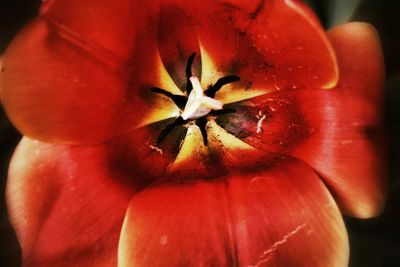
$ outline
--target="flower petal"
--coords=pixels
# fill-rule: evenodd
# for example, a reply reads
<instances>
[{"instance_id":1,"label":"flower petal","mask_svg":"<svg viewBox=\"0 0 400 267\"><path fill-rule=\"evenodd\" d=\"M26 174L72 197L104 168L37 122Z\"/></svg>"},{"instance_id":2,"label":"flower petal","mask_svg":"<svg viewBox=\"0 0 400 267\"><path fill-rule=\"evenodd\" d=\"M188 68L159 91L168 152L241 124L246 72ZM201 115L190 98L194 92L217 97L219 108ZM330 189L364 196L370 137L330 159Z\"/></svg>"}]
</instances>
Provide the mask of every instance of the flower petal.
<instances>
[{"instance_id":1,"label":"flower petal","mask_svg":"<svg viewBox=\"0 0 400 267\"><path fill-rule=\"evenodd\" d=\"M25 134L34 138L54 142L96 143L134 129L151 105L147 91L153 86L160 86L161 80L159 69L161 63L157 51L157 23L158 5L156 1L144 4L136 1L85 1L54 1L45 4L42 15L26 27L15 39L5 53L2 71L0 78L2 99L6 111L15 125Z\"/></svg>"},{"instance_id":2,"label":"flower petal","mask_svg":"<svg viewBox=\"0 0 400 267\"><path fill-rule=\"evenodd\" d=\"M10 167L7 191L8 210L22 249L24 266L80 266L115 266L117 262L117 246L124 215L131 196L136 186L130 177L117 172L110 168L112 161L105 156L104 147L92 148L83 148L48 144L24 138L19 145L14 156Z\"/></svg>"},{"instance_id":3,"label":"flower petal","mask_svg":"<svg viewBox=\"0 0 400 267\"><path fill-rule=\"evenodd\" d=\"M339 210L323 184L311 169L295 160L286 160L263 172L237 174L223 179L163 185L145 190L137 194L132 199L124 223L119 246L119 266L265 266L316 266L331 267L347 266L348 256L348 247L346 231Z\"/></svg>"},{"instance_id":4,"label":"flower petal","mask_svg":"<svg viewBox=\"0 0 400 267\"><path fill-rule=\"evenodd\" d=\"M241 81L236 87L242 87L272 91L295 87L311 86L317 88L330 88L336 85L338 77L337 65L334 52L317 18L307 6L296 1L288 0L277 0L273 1L247 1L243 3L236 1L184 1L184 5L190 14L196 26L196 31L205 55L210 58L216 67L215 71L209 66L203 66L203 75L234 74L241 77ZM205 79L215 81L217 77Z\"/></svg>"},{"instance_id":5,"label":"flower petal","mask_svg":"<svg viewBox=\"0 0 400 267\"><path fill-rule=\"evenodd\" d=\"M187 13L178 6L165 4L161 6L158 33L158 45L161 57L166 69L173 79L175 83L182 91L186 91L189 82L186 76L186 69L189 58L194 52L197 56L194 60L190 70L194 76L201 77L200 53L200 49L196 34L196 33Z\"/></svg>"},{"instance_id":6,"label":"flower petal","mask_svg":"<svg viewBox=\"0 0 400 267\"><path fill-rule=\"evenodd\" d=\"M383 138L382 111L384 71L382 54L377 33L371 25L363 23L351 23L339 27L329 32L329 36L337 52L341 75L338 87L330 92L323 92L318 95L308 96L312 99L303 99L302 105L308 121L317 129L304 145L297 148L293 154L308 163L320 173L334 193L343 211L349 215L364 218L378 215L383 210L385 195L385 152Z\"/></svg>"},{"instance_id":7,"label":"flower petal","mask_svg":"<svg viewBox=\"0 0 400 267\"><path fill-rule=\"evenodd\" d=\"M341 74L338 86L332 90L300 89L287 90L268 94L240 102L230 104L225 107L235 110L234 114L217 117L217 123L231 133L253 146L269 152L294 156L309 164L324 178L337 199L342 210L347 214L358 217L368 217L377 215L383 209L384 199L384 191L385 166L382 136L382 116L381 112L383 75L383 62L377 34L371 26L363 23L351 23L333 30L329 36L336 49L339 61Z\"/></svg>"}]
</instances>

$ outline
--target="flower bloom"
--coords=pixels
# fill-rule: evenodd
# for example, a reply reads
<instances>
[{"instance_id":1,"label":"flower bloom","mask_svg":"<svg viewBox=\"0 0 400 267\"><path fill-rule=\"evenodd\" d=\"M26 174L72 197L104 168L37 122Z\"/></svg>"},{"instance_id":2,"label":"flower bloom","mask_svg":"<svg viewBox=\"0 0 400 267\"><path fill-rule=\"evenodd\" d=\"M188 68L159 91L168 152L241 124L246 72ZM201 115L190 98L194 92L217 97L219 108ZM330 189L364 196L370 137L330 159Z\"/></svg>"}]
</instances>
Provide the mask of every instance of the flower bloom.
<instances>
[{"instance_id":1,"label":"flower bloom","mask_svg":"<svg viewBox=\"0 0 400 267\"><path fill-rule=\"evenodd\" d=\"M383 76L382 57L377 35L372 27L363 23L349 23L325 33L313 13L301 2L292 0L248 1L191 1L171 0L146 2L125 0L107 1L73 0L44 2L39 16L17 36L4 55L1 76L2 102L12 121L25 135L17 149L10 166L7 196L10 215L22 248L23 266L347 266L349 249L342 214L362 218L377 216L384 203L383 183L384 169L380 146L381 134L380 110Z\"/></svg>"}]
</instances>

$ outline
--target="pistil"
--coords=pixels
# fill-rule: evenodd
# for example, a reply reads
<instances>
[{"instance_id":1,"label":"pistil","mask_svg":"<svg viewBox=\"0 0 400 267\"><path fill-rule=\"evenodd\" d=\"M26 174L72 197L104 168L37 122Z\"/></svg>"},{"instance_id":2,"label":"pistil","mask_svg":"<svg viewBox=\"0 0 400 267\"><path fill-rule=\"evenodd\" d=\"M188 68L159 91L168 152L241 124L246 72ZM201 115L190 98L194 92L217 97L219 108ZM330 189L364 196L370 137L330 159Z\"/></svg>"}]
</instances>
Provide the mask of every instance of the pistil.
<instances>
[{"instance_id":1,"label":"pistil","mask_svg":"<svg viewBox=\"0 0 400 267\"><path fill-rule=\"evenodd\" d=\"M212 98L205 95L198 78L193 76L189 79L192 85L192 89L189 95L188 100L182 113L181 116L184 120L192 119L196 119L204 116L208 114L212 110L220 110L224 107L222 102Z\"/></svg>"}]
</instances>

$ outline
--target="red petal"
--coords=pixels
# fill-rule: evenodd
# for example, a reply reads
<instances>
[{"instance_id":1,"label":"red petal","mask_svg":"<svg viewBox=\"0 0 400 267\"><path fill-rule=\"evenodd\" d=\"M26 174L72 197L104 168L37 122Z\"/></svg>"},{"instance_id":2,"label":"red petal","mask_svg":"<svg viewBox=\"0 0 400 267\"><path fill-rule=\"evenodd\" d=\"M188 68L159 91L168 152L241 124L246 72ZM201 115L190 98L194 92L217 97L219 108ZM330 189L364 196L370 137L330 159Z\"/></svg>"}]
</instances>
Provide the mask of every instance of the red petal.
<instances>
[{"instance_id":1,"label":"red petal","mask_svg":"<svg viewBox=\"0 0 400 267\"><path fill-rule=\"evenodd\" d=\"M119 265L124 266L266 266L333 266L347 266L348 248L346 232L340 213L329 193L316 175L307 167L298 162L291 160L276 165L265 172L240 174L223 179L165 185L148 189L137 194L132 199L125 220L119 246Z\"/></svg>"},{"instance_id":2,"label":"red petal","mask_svg":"<svg viewBox=\"0 0 400 267\"><path fill-rule=\"evenodd\" d=\"M7 192L8 210L22 248L24 266L117 266L117 246L124 215L135 186L129 177L115 171L110 167L113 163L104 152L104 147L92 148L78 148L42 143L25 138L20 143L12 161L10 169Z\"/></svg>"},{"instance_id":3,"label":"red petal","mask_svg":"<svg viewBox=\"0 0 400 267\"><path fill-rule=\"evenodd\" d=\"M95 2L88 0L70 0L67 2L60 0L54 0L50 2L46 0L42 7L41 12L42 18L58 25L67 30L72 30L76 37L82 37L83 39L74 41L82 41L88 44L93 45L98 49L103 49L119 58L127 60L135 55L131 53L140 48L147 48L142 45L149 40L150 36L154 37L154 25L149 20L154 20L157 22L157 10L159 7L159 1L153 1L145 4L134 1L118 0L114 1L100 0ZM142 50L139 54L144 53ZM153 45L148 43L146 45Z\"/></svg>"},{"instance_id":4,"label":"red petal","mask_svg":"<svg viewBox=\"0 0 400 267\"><path fill-rule=\"evenodd\" d=\"M301 109L304 101L313 101L313 96L321 93L325 93L325 90L305 89L299 90L287 90L266 94L243 101L225 105L226 108L235 110L234 114L229 114L220 116L216 119L217 123L229 132L253 146L261 149L265 151L280 154L288 154L295 147L305 141L310 135L313 130L310 125ZM313 102L309 108L314 108Z\"/></svg>"},{"instance_id":5,"label":"red petal","mask_svg":"<svg viewBox=\"0 0 400 267\"><path fill-rule=\"evenodd\" d=\"M381 105L383 98L384 67L378 35L373 27L364 23L351 23L337 28L329 32L329 36L337 52L341 74L339 84L336 89L329 92L322 92L317 95L313 94L301 102L307 119L317 129L303 146L298 147L293 154L308 163L320 173L332 189L343 211L352 216L361 217L368 217L375 216L381 212L384 204L385 153L383 142Z\"/></svg>"},{"instance_id":6,"label":"red petal","mask_svg":"<svg viewBox=\"0 0 400 267\"><path fill-rule=\"evenodd\" d=\"M186 12L176 5L164 5L161 7L158 32L158 45L161 57L166 69L173 79L175 83L182 91L186 91L187 79L185 72L189 57L195 52L197 56L192 67L192 74L198 77L201 77L200 55L200 49L195 30Z\"/></svg>"},{"instance_id":7,"label":"red petal","mask_svg":"<svg viewBox=\"0 0 400 267\"><path fill-rule=\"evenodd\" d=\"M158 58L156 41L158 3L154 2L143 4L136 1L103 1L76 0L72 1L53 1L45 6L42 16L26 27L13 42L5 54L1 76L2 98L6 111L16 126L27 135L43 140L52 141L86 142L95 143L133 129L147 112L150 105L146 92L153 86L159 86L160 80L158 70L160 63Z\"/></svg>"},{"instance_id":8,"label":"red petal","mask_svg":"<svg viewBox=\"0 0 400 267\"><path fill-rule=\"evenodd\" d=\"M338 76L335 56L330 44L316 17L308 7L295 1L287 0L276 0L274 1L248 1L244 3L237 1L228 1L221 4L214 1L186 1L182 4L191 13L201 45L216 66L218 71L228 74L240 75L242 83L237 83L239 87L261 88L269 91L297 87L311 86L329 88L335 86ZM203 66L203 73L207 71L207 66Z\"/></svg>"},{"instance_id":9,"label":"red petal","mask_svg":"<svg viewBox=\"0 0 400 267\"><path fill-rule=\"evenodd\" d=\"M383 73L383 62L377 34L371 26L359 23L353 23L337 28L328 34L336 48L340 66L341 76L337 88L328 91L311 89L295 90L288 90L260 96L246 101L230 104L225 107L235 109L235 114L218 118L217 122L227 130L252 145L265 151L295 156L304 161L317 170L333 191L343 211L352 216L367 217L377 215L382 209L384 201L384 158L383 154L381 112Z\"/></svg>"}]
</instances>

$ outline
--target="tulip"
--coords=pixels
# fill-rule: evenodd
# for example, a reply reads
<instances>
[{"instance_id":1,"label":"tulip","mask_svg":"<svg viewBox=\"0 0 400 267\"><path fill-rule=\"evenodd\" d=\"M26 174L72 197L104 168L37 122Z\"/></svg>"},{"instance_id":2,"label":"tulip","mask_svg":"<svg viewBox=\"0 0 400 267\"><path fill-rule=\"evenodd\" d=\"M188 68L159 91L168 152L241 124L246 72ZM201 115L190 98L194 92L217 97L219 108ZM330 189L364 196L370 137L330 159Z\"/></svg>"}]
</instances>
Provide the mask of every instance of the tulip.
<instances>
[{"instance_id":1,"label":"tulip","mask_svg":"<svg viewBox=\"0 0 400 267\"><path fill-rule=\"evenodd\" d=\"M363 218L377 216L383 208L385 193L381 114L383 66L379 37L373 27L364 23L349 23L325 32L310 9L300 1L290 0L253 1L191 1L171 0L146 2L129 0L106 1L74 0L67 1L53 0L42 3L40 15L23 29L4 54L0 79L2 103L13 124L25 135L16 150L10 165L7 192L9 214L21 246L24 266L348 266L349 242L341 215Z\"/></svg>"}]
</instances>

